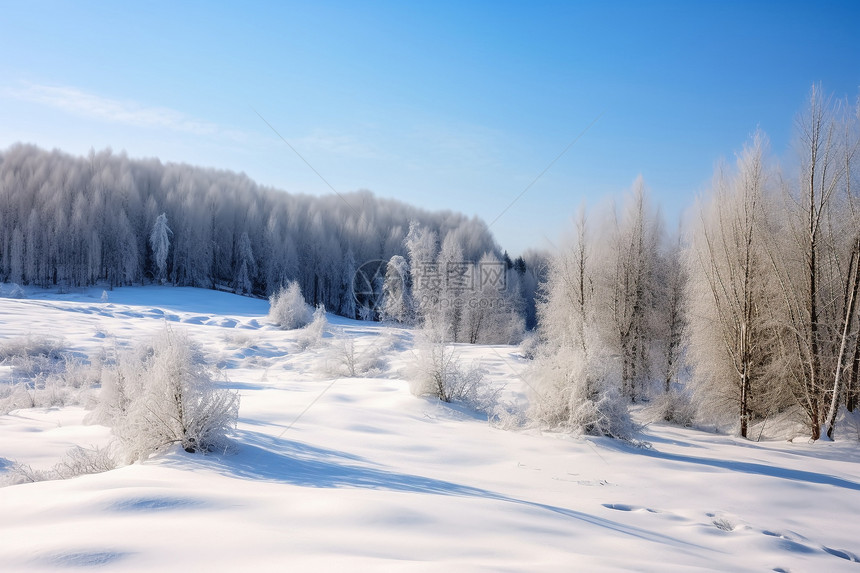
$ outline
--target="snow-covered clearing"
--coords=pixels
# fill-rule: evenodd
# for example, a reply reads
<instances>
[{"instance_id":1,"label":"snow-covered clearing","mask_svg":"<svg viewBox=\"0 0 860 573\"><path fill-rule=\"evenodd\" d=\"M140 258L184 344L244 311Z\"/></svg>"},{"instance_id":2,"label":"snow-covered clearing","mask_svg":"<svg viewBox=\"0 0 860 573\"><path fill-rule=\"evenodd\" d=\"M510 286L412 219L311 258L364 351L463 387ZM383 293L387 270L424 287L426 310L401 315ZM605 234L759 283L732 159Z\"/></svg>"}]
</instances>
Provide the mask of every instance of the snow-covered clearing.
<instances>
[{"instance_id":1,"label":"snow-covered clearing","mask_svg":"<svg viewBox=\"0 0 860 573\"><path fill-rule=\"evenodd\" d=\"M119 288L101 303L101 289L63 295L34 290L23 300L0 298L0 340L27 335L61 336L70 351L96 357L105 345L129 345L163 329L165 321L185 329L223 373L223 385L241 392L236 453L199 455L175 449L146 461L100 474L0 488L0 570L221 571L347 570L356 571L716 570L727 571L860 571L860 449L857 442L755 442L657 424L649 425L640 437L651 445L639 448L616 441L500 429L467 408L415 398L405 380L413 344L411 331L329 316L330 337L354 336L356 348L383 347L389 366L378 378L331 378L332 354L322 345L301 351L297 332L278 331L266 321L268 302L195 288ZM47 470L71 447L106 444L111 438L108 428L84 424L86 408L19 409L0 417L0 473L15 461ZM462 360L480 360L493 384L506 385L505 399L524 401L523 360L512 347L460 347Z\"/></svg>"}]
</instances>

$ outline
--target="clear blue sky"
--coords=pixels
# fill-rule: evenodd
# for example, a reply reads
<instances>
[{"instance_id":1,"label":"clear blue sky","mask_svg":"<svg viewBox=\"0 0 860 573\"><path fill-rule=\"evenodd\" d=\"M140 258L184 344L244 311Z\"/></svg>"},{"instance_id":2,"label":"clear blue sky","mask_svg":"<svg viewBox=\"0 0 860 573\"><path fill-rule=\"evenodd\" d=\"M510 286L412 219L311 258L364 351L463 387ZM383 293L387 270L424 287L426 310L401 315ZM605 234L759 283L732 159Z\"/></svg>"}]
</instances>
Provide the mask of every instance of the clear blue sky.
<instances>
[{"instance_id":1,"label":"clear blue sky","mask_svg":"<svg viewBox=\"0 0 860 573\"><path fill-rule=\"evenodd\" d=\"M640 172L673 226L680 212L708 185L716 159L733 156L757 125L768 133L777 156L788 151L794 118L814 81L838 97L857 98L860 81L860 2L301 2L244 3L80 2L0 2L0 148L20 140L83 155L92 147L245 172L259 182L293 192L323 194L331 191L257 116L256 109L341 193L362 188L432 209L450 208L493 221L578 134L599 119L492 227L501 245L513 253L555 242L583 200L592 205L625 192Z\"/></svg>"}]
</instances>

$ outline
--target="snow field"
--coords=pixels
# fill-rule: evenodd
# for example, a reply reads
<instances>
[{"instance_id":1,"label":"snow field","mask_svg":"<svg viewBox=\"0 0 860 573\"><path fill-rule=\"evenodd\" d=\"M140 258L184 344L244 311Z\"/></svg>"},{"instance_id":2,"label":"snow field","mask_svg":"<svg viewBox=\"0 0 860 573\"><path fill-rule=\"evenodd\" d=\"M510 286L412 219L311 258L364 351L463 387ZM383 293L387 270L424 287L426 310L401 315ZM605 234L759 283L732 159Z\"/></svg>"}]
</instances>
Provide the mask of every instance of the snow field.
<instances>
[{"instance_id":1,"label":"snow field","mask_svg":"<svg viewBox=\"0 0 860 573\"><path fill-rule=\"evenodd\" d=\"M413 356L411 331L330 316L328 334L319 345L300 351L296 331L278 331L265 320L268 302L195 288L120 288L100 303L101 289L63 295L36 290L23 300L0 299L0 338L43 334L62 337L70 351L94 357L107 344L128 345L159 332L166 322L186 330L223 374L219 383L241 393L235 453L196 455L173 449L147 461L100 474L0 488L0 571L303 570L411 571L591 571L614 570L659 571L857 571L860 540L860 447L852 440L823 443L756 442L659 424L648 425L640 436L651 447L638 447L609 439L583 438L491 426L480 412L411 396L405 376ZM88 411L80 406L16 410L0 418L0 473L15 461L46 470L70 447L106 445L111 439L109 428L82 423ZM527 364L511 346L458 346L461 361L480 361L491 384L504 385L503 399L522 409L528 396ZM325 372L333 337L352 336L358 349L382 342L388 364L381 376L370 378L333 378Z\"/></svg>"}]
</instances>

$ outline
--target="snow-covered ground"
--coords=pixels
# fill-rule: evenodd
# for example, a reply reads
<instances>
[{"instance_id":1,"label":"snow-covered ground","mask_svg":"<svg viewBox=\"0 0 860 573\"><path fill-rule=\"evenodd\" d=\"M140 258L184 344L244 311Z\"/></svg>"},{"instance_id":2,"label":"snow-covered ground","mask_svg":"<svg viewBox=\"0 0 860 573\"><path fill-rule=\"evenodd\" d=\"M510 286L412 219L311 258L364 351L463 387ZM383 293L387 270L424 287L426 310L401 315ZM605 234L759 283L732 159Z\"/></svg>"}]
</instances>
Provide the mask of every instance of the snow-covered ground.
<instances>
[{"instance_id":1,"label":"snow-covered ground","mask_svg":"<svg viewBox=\"0 0 860 573\"><path fill-rule=\"evenodd\" d=\"M199 455L173 450L149 460L104 473L0 488L0 571L108 570L113 571L589 571L612 570L663 571L860 571L860 447L857 442L756 442L653 423L640 435L650 448L608 440L496 428L474 411L411 396L404 372L412 356L412 332L333 317L328 328L335 337L352 336L359 347L375 345L385 348L389 368L378 378L331 378L326 348L299 349L296 332L281 332L266 322L268 302L205 290L149 287L117 289L102 303L100 290L63 294L33 291L23 300L0 298L0 339L43 334L64 337L69 351L96 357L105 345L127 345L163 330L165 321L187 330L224 374L222 384L241 393L236 453ZM48 469L71 447L103 445L111 440L109 428L82 423L88 412L78 405L60 408L16 410L0 418L0 472L17 462ZM512 347L462 347L462 360L480 360L493 384L506 385L505 399L523 401L525 362Z\"/></svg>"}]
</instances>

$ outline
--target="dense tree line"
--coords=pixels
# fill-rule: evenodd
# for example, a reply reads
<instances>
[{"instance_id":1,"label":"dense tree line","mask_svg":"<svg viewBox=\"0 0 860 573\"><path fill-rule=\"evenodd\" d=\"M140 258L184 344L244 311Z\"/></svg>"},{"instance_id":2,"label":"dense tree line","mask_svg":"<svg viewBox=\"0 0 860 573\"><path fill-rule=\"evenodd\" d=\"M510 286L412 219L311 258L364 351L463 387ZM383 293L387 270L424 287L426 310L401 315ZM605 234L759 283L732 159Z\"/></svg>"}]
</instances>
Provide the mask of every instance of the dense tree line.
<instances>
[{"instance_id":1,"label":"dense tree line","mask_svg":"<svg viewBox=\"0 0 860 573\"><path fill-rule=\"evenodd\" d=\"M77 287L104 283L110 287L151 283L230 289L237 293L267 296L294 279L310 304L323 304L328 310L354 317L358 310L352 295L354 271L365 262L407 256L406 238L413 220L442 241L457 245L462 260L477 261L487 253L502 255L484 221L451 212L427 212L394 200L375 198L369 191L322 197L289 194L258 185L243 174L149 160L134 160L106 149L83 158L26 145L16 145L0 154L0 281L43 286Z\"/></svg>"},{"instance_id":2,"label":"dense tree line","mask_svg":"<svg viewBox=\"0 0 860 573\"><path fill-rule=\"evenodd\" d=\"M505 252L501 257L489 250L476 260L464 256L461 238L450 232L441 243L433 230L413 222L405 240L407 257L396 255L386 265L382 282L381 318L424 326L436 332L435 337L452 342L504 344L512 344L520 341L525 330L530 284L536 282L536 273L528 269L523 258L512 261Z\"/></svg>"},{"instance_id":3,"label":"dense tree line","mask_svg":"<svg viewBox=\"0 0 860 573\"><path fill-rule=\"evenodd\" d=\"M752 425L774 416L791 416L804 424L813 439L833 434L841 406L852 412L860 407L860 319L856 300L860 289L860 200L857 169L860 158L860 106L826 97L817 86L812 89L806 109L797 117L793 155L779 168L769 157L766 135L756 131L732 165L718 164L711 187L683 222L683 233L667 234L640 178L634 185L620 209L613 207L593 218L582 211L568 246L551 258L538 309L540 340L531 374L538 384L532 414L544 425L618 436L629 435L628 403L658 399L668 420L676 417L679 411L696 412L699 419L732 425L740 436L748 437ZM690 374L679 381L678 373L685 367Z\"/></svg>"}]
</instances>

